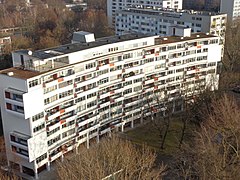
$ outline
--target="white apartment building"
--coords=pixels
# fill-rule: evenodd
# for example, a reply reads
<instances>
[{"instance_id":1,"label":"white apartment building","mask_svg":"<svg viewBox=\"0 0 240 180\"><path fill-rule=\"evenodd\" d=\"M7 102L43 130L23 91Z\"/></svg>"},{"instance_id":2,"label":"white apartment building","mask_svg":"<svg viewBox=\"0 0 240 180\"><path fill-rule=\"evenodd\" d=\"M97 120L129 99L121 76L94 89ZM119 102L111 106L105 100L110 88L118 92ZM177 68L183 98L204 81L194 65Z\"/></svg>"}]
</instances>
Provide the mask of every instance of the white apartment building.
<instances>
[{"instance_id":1,"label":"white apartment building","mask_svg":"<svg viewBox=\"0 0 240 180\"><path fill-rule=\"evenodd\" d=\"M197 11L187 10L173 10L157 8L139 8L133 7L135 8L130 8L123 10L117 12L116 17L116 22L115 31L117 35L125 34L131 32L136 32L146 34L151 34L155 35L168 36L172 34L171 30L173 26L180 26L190 28L192 32L200 32L209 33L215 35L220 36L222 43L224 43L227 18L227 14L223 14L208 12Z\"/></svg>"},{"instance_id":2,"label":"white apartment building","mask_svg":"<svg viewBox=\"0 0 240 180\"><path fill-rule=\"evenodd\" d=\"M8 165L14 167L24 173L32 175L38 178L38 174L45 169L50 170L51 163L59 158L63 158L66 153L73 150L77 152L79 145L84 143L88 148L91 140L99 142L99 137L114 130L123 130L128 126L133 127L135 123L143 122L143 118L159 112L163 115L166 109L166 103L170 104L173 112L182 111L182 98L198 93L203 88L209 87L213 90L218 88L218 64L221 60L221 51L220 38L203 33L193 34L188 37L179 37L175 36L167 37L140 35L135 34L103 38L95 40L93 34L79 33L74 40L74 43L53 48L35 51L21 50L12 53L14 67L0 71L0 100L6 150Z\"/></svg>"},{"instance_id":3,"label":"white apartment building","mask_svg":"<svg viewBox=\"0 0 240 180\"><path fill-rule=\"evenodd\" d=\"M182 0L107 0L107 10L108 22L110 26L114 26L115 24L115 16L117 11L120 10L124 9L128 7L134 6L147 7L159 7L175 9L182 9Z\"/></svg>"},{"instance_id":4,"label":"white apartment building","mask_svg":"<svg viewBox=\"0 0 240 180\"><path fill-rule=\"evenodd\" d=\"M228 20L230 21L235 20L240 17L240 0L221 0L220 11L220 12L225 13L228 15Z\"/></svg>"}]
</instances>

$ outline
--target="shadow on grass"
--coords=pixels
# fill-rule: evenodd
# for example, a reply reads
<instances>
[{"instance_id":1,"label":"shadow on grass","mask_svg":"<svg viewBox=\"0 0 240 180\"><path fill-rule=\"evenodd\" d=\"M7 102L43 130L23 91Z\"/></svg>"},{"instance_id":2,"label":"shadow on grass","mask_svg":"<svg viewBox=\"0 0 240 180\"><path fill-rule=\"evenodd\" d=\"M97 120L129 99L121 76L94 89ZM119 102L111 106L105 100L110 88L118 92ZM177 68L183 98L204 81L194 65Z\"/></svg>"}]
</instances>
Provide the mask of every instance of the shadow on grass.
<instances>
[{"instance_id":1,"label":"shadow on grass","mask_svg":"<svg viewBox=\"0 0 240 180\"><path fill-rule=\"evenodd\" d=\"M181 136L182 128L183 124L180 118L178 117L174 117L171 121L170 126L163 149L160 148L161 143L161 139L159 131L154 127L153 123L149 122L126 132L125 134L126 138L137 144L145 144L154 149L158 154L162 155L171 156L178 152L179 148L179 143ZM184 142L187 143L191 141L193 136L193 130L195 129L195 125L190 123L189 123L184 136Z\"/></svg>"}]
</instances>

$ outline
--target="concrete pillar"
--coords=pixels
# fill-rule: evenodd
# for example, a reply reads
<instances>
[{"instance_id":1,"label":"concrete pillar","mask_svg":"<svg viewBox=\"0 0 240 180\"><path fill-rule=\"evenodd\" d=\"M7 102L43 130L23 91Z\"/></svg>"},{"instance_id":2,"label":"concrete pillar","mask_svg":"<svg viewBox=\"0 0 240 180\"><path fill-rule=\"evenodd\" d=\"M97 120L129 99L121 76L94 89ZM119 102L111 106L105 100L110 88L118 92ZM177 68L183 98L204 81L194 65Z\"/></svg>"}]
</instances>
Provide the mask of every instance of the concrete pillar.
<instances>
[{"instance_id":1,"label":"concrete pillar","mask_svg":"<svg viewBox=\"0 0 240 180\"><path fill-rule=\"evenodd\" d=\"M87 147L88 150L90 145L89 144L89 131L87 134L87 140L86 142L87 144L86 143Z\"/></svg>"},{"instance_id":2,"label":"concrete pillar","mask_svg":"<svg viewBox=\"0 0 240 180\"><path fill-rule=\"evenodd\" d=\"M23 173L23 169L21 164L19 164L20 169L20 173Z\"/></svg>"},{"instance_id":3,"label":"concrete pillar","mask_svg":"<svg viewBox=\"0 0 240 180\"><path fill-rule=\"evenodd\" d=\"M50 161L48 161L47 164L47 171L50 171Z\"/></svg>"},{"instance_id":4,"label":"concrete pillar","mask_svg":"<svg viewBox=\"0 0 240 180\"><path fill-rule=\"evenodd\" d=\"M76 154L78 154L78 146L76 145L75 151L76 149Z\"/></svg>"},{"instance_id":5,"label":"concrete pillar","mask_svg":"<svg viewBox=\"0 0 240 180\"><path fill-rule=\"evenodd\" d=\"M131 124L131 128L134 128L134 121L132 119Z\"/></svg>"},{"instance_id":6,"label":"concrete pillar","mask_svg":"<svg viewBox=\"0 0 240 180\"><path fill-rule=\"evenodd\" d=\"M38 173L36 159L34 162L34 171L35 179L39 179Z\"/></svg>"},{"instance_id":7,"label":"concrete pillar","mask_svg":"<svg viewBox=\"0 0 240 180\"><path fill-rule=\"evenodd\" d=\"M99 130L98 128L97 133L98 133L96 139L97 143L99 143Z\"/></svg>"},{"instance_id":8,"label":"concrete pillar","mask_svg":"<svg viewBox=\"0 0 240 180\"><path fill-rule=\"evenodd\" d=\"M172 113L176 112L175 111L175 106L176 104L174 100L173 102L173 112Z\"/></svg>"},{"instance_id":9,"label":"concrete pillar","mask_svg":"<svg viewBox=\"0 0 240 180\"><path fill-rule=\"evenodd\" d=\"M7 164L9 168L10 166L10 161L7 161Z\"/></svg>"},{"instance_id":10,"label":"concrete pillar","mask_svg":"<svg viewBox=\"0 0 240 180\"><path fill-rule=\"evenodd\" d=\"M124 132L124 124L122 124L121 127L121 132Z\"/></svg>"},{"instance_id":11,"label":"concrete pillar","mask_svg":"<svg viewBox=\"0 0 240 180\"><path fill-rule=\"evenodd\" d=\"M36 163L34 166L34 171L35 179L39 179L38 172L36 167Z\"/></svg>"},{"instance_id":12,"label":"concrete pillar","mask_svg":"<svg viewBox=\"0 0 240 180\"><path fill-rule=\"evenodd\" d=\"M143 114L141 114L140 122L142 125L143 121Z\"/></svg>"},{"instance_id":13,"label":"concrete pillar","mask_svg":"<svg viewBox=\"0 0 240 180\"><path fill-rule=\"evenodd\" d=\"M64 155L62 153L61 158L61 162L65 161L64 160Z\"/></svg>"}]
</instances>

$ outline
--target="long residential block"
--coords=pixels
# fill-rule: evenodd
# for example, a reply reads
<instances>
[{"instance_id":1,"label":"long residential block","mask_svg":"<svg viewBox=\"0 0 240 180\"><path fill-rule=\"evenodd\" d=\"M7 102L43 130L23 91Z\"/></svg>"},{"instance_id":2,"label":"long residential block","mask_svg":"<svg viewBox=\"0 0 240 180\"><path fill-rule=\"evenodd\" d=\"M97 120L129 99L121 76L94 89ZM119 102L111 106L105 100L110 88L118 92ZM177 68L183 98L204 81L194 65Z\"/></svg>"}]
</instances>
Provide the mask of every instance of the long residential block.
<instances>
[{"instance_id":1,"label":"long residential block","mask_svg":"<svg viewBox=\"0 0 240 180\"><path fill-rule=\"evenodd\" d=\"M164 115L166 104L170 104L173 112L182 111L182 98L196 94L207 87L213 90L218 89L218 65L221 60L221 54L222 48L219 37L202 33L193 34L188 37L181 37L173 36L167 37L140 35L134 34L95 39L93 35L85 32L81 32L74 35L75 39L72 44L68 44L53 48L35 51L21 50L12 53L14 67L0 71L0 101L8 165L12 165L22 172L32 175L38 178L38 174L45 169L50 170L51 163L59 158L63 158L67 152L78 149L81 144L88 146L93 140L98 142L101 136L112 131L119 130L123 131L128 126L133 127L135 123L144 121L144 117L151 116L159 112Z\"/></svg>"}]
</instances>

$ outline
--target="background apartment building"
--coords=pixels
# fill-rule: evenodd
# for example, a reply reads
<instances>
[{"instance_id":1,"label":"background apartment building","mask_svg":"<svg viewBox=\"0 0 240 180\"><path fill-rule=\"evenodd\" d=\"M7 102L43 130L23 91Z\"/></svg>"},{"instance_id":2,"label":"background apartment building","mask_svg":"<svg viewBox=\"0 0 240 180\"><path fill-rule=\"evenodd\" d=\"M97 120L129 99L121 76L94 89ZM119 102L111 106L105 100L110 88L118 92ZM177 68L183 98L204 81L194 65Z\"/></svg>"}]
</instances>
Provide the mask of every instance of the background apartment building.
<instances>
[{"instance_id":1,"label":"background apartment building","mask_svg":"<svg viewBox=\"0 0 240 180\"><path fill-rule=\"evenodd\" d=\"M120 10L125 9L128 7L134 6L145 7L159 7L175 9L182 9L182 0L107 0L107 10L108 22L110 26L114 26L115 24L115 16L117 11Z\"/></svg>"},{"instance_id":2,"label":"background apartment building","mask_svg":"<svg viewBox=\"0 0 240 180\"><path fill-rule=\"evenodd\" d=\"M0 99L5 142L8 164L18 168L22 172L37 176L44 169L50 169L50 164L58 158L63 158L66 153L75 149L77 151L78 146L84 142L88 148L91 140L98 141L100 136L118 129L122 131L128 126L133 127L135 123L143 122L143 118L158 113L164 115L167 105L173 112L182 111L183 98L194 95L207 87L213 90L218 88L218 64L221 60L221 51L220 38L202 33L184 36L188 31L180 29L176 31L184 31L182 37L166 37L139 35L127 35L103 38L95 40L93 35L83 32L75 34L73 43L57 47L33 52L26 50L17 51L13 53L13 67L0 72Z\"/></svg>"},{"instance_id":3,"label":"background apartment building","mask_svg":"<svg viewBox=\"0 0 240 180\"><path fill-rule=\"evenodd\" d=\"M220 11L220 12L225 13L228 15L228 20L230 21L235 20L240 17L240 0L221 0Z\"/></svg>"},{"instance_id":4,"label":"background apartment building","mask_svg":"<svg viewBox=\"0 0 240 180\"><path fill-rule=\"evenodd\" d=\"M147 34L152 34L156 35L167 36L172 34L171 30L173 26L181 26L187 28L191 28L191 32L201 32L208 33L215 35L220 36L222 43L224 42L226 26L227 19L227 15L225 14L206 12L201 11L183 10L173 10L157 8L138 8L130 8L123 10L117 12L116 19L116 23L115 30L117 35L124 34L131 32L135 32Z\"/></svg>"},{"instance_id":5,"label":"background apartment building","mask_svg":"<svg viewBox=\"0 0 240 180\"><path fill-rule=\"evenodd\" d=\"M8 47L6 46L11 46L11 37L9 36L1 36L0 34L0 54L1 56L3 52L4 54L3 50L4 52L4 48Z\"/></svg>"}]
</instances>

